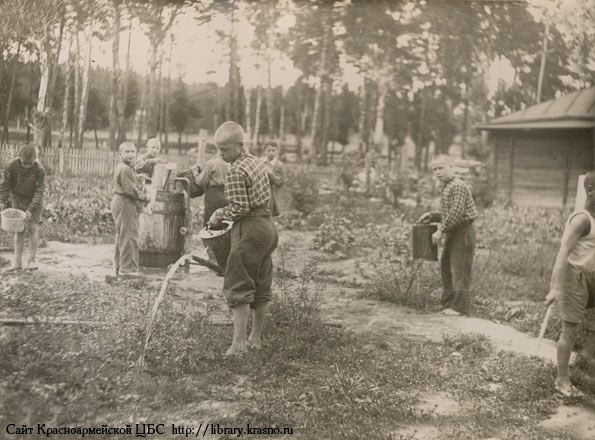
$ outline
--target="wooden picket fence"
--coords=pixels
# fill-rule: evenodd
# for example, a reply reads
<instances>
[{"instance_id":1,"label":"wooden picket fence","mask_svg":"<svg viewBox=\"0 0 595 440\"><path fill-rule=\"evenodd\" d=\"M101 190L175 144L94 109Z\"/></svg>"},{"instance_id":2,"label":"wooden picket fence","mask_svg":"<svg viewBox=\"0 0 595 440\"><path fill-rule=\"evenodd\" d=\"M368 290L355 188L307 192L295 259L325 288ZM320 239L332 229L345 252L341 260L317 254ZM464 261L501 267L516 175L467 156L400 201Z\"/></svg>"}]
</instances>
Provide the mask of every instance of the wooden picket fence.
<instances>
[{"instance_id":1,"label":"wooden picket fence","mask_svg":"<svg viewBox=\"0 0 595 440\"><path fill-rule=\"evenodd\" d=\"M104 176L112 174L116 165L120 160L118 152L92 149L46 148L40 148L39 159L49 173L59 175L71 175L75 176L84 175L91 175ZM4 165L17 155L19 146L15 145L2 145L0 148L0 165ZM177 164L179 169L187 168L191 166L190 162L191 157L185 155L175 154L162 154L161 157Z\"/></svg>"}]
</instances>

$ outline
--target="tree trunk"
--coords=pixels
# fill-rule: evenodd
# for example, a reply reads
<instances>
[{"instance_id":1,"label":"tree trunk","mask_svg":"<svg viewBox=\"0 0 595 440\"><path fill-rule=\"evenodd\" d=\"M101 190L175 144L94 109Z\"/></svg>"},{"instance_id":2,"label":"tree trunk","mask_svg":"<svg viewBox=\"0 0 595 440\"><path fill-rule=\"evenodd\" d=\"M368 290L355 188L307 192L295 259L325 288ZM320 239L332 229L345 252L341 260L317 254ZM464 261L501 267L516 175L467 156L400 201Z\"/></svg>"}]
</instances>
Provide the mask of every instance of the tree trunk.
<instances>
[{"instance_id":1,"label":"tree trunk","mask_svg":"<svg viewBox=\"0 0 595 440\"><path fill-rule=\"evenodd\" d=\"M247 86L244 87L245 109L245 117L246 137L251 140L251 135L252 131L251 126L251 88Z\"/></svg>"},{"instance_id":2,"label":"tree trunk","mask_svg":"<svg viewBox=\"0 0 595 440\"><path fill-rule=\"evenodd\" d=\"M377 145L382 145L384 134L384 116L385 102L388 89L386 82L380 78L378 88L378 96L376 108L376 118L374 134L374 143Z\"/></svg>"},{"instance_id":3,"label":"tree trunk","mask_svg":"<svg viewBox=\"0 0 595 440\"><path fill-rule=\"evenodd\" d=\"M95 141L96 149L99 149L99 143L98 139L97 130L95 126L94 129L93 127Z\"/></svg>"},{"instance_id":4,"label":"tree trunk","mask_svg":"<svg viewBox=\"0 0 595 440\"><path fill-rule=\"evenodd\" d=\"M140 110L138 120L138 133L137 146L139 150L142 143L144 127L145 117L146 112L147 90L147 78L143 77L142 83L141 102Z\"/></svg>"},{"instance_id":5,"label":"tree trunk","mask_svg":"<svg viewBox=\"0 0 595 440\"><path fill-rule=\"evenodd\" d=\"M51 75L49 83L49 89L47 94L46 107L49 115L47 124L44 135L44 146L51 146L52 142L52 112L54 94L59 68L59 59L61 51L64 32L64 28L66 23L66 17L62 16L60 24L59 37L56 46L55 51L52 50L53 54L51 58Z\"/></svg>"},{"instance_id":6,"label":"tree trunk","mask_svg":"<svg viewBox=\"0 0 595 440\"><path fill-rule=\"evenodd\" d=\"M259 85L257 88L257 97L254 129L252 146L254 150L258 148L258 140L260 124L261 112L262 98L263 100L262 91L262 87Z\"/></svg>"},{"instance_id":7,"label":"tree trunk","mask_svg":"<svg viewBox=\"0 0 595 440\"><path fill-rule=\"evenodd\" d=\"M83 67L82 75L81 94L82 94L80 104L78 122L78 143L77 148L83 148L84 142L84 137L86 118L86 113L88 100L90 71L92 48L92 38L93 34L91 24L89 24L87 30L87 38L86 59L85 64Z\"/></svg>"},{"instance_id":8,"label":"tree trunk","mask_svg":"<svg viewBox=\"0 0 595 440\"><path fill-rule=\"evenodd\" d=\"M536 96L536 102L537 104L541 102L542 87L545 70L547 52L549 31L549 23L546 23L545 26L543 41L542 48L542 53L538 81Z\"/></svg>"},{"instance_id":9,"label":"tree trunk","mask_svg":"<svg viewBox=\"0 0 595 440\"><path fill-rule=\"evenodd\" d=\"M68 121L70 95L70 91L72 86L73 66L74 55L72 52L73 37L71 36L69 46L69 56L65 74L65 93L63 103L62 120L58 142L58 148L63 148L63 143L64 135Z\"/></svg>"},{"instance_id":10,"label":"tree trunk","mask_svg":"<svg viewBox=\"0 0 595 440\"><path fill-rule=\"evenodd\" d=\"M149 64L149 91L146 97L147 103L147 107L146 126L148 139L149 138L156 136L157 132L156 120L157 116L156 113L157 93L157 68L158 64L157 59L157 53L159 41L152 40L151 45L151 56Z\"/></svg>"},{"instance_id":11,"label":"tree trunk","mask_svg":"<svg viewBox=\"0 0 595 440\"><path fill-rule=\"evenodd\" d=\"M44 136L45 132L45 128L48 122L49 115L46 111L46 105L48 88L50 63L51 63L51 39L49 27L46 27L46 32L44 44L44 48L40 51L39 58L39 64L41 71L40 86L38 92L36 110L34 116L34 142L39 146L44 146L45 141Z\"/></svg>"},{"instance_id":12,"label":"tree trunk","mask_svg":"<svg viewBox=\"0 0 595 440\"><path fill-rule=\"evenodd\" d=\"M121 108L122 110L120 114L120 120L118 124L118 129L119 129L117 141L115 147L123 142L127 139L127 127L128 125L126 116L126 111L128 104L129 83L131 70L130 63L131 39L132 27L130 26L128 37L127 49L126 58L126 71L124 79L123 88L122 94L120 95L122 102Z\"/></svg>"},{"instance_id":13,"label":"tree trunk","mask_svg":"<svg viewBox=\"0 0 595 440\"><path fill-rule=\"evenodd\" d=\"M271 80L271 61L269 57L267 57L267 80L266 99L267 113L268 133L270 137L274 137L275 133L274 124L274 113L273 92Z\"/></svg>"},{"instance_id":14,"label":"tree trunk","mask_svg":"<svg viewBox=\"0 0 595 440\"><path fill-rule=\"evenodd\" d=\"M332 99L331 95L332 85L332 80L328 76L323 85L323 109L321 121L320 152L321 165L327 165L328 159L328 145L330 134L332 111Z\"/></svg>"},{"instance_id":15,"label":"tree trunk","mask_svg":"<svg viewBox=\"0 0 595 440\"><path fill-rule=\"evenodd\" d=\"M76 149L79 144L78 133L79 110L81 103L81 61L82 53L81 55L80 34L79 25L77 21L75 21L75 52L74 75L74 102L72 119L70 127L71 131L71 143Z\"/></svg>"},{"instance_id":16,"label":"tree trunk","mask_svg":"<svg viewBox=\"0 0 595 440\"><path fill-rule=\"evenodd\" d=\"M279 146L280 150L279 153L282 154L283 152L283 142L285 138L285 116L286 118L285 111L286 111L285 106L286 94L287 90L282 90L280 112L279 135Z\"/></svg>"},{"instance_id":17,"label":"tree trunk","mask_svg":"<svg viewBox=\"0 0 595 440\"><path fill-rule=\"evenodd\" d=\"M121 72L119 58L120 60L120 43L121 21L120 0L112 0L112 7L114 14L114 21L112 27L112 71L111 92L109 114L109 148L115 151L115 146L117 142L116 136L119 132L120 115L122 111L120 93L120 84Z\"/></svg>"},{"instance_id":18,"label":"tree trunk","mask_svg":"<svg viewBox=\"0 0 595 440\"><path fill-rule=\"evenodd\" d=\"M5 118L4 123L3 144L7 144L9 141L9 132L8 128L10 117L12 101L14 90L16 74L20 52L21 46L21 42L19 39L17 47L17 50L13 60L13 65L8 96L7 100Z\"/></svg>"},{"instance_id":19,"label":"tree trunk","mask_svg":"<svg viewBox=\"0 0 595 440\"><path fill-rule=\"evenodd\" d=\"M166 90L165 94L166 98L166 102L164 114L164 136L166 149L170 148L168 146L168 120L170 112L170 107L171 73L171 64L172 60L173 46L174 42L173 33L170 33L170 47L168 61L168 73L166 85Z\"/></svg>"},{"instance_id":20,"label":"tree trunk","mask_svg":"<svg viewBox=\"0 0 595 440\"><path fill-rule=\"evenodd\" d=\"M420 90L420 100L421 98L420 106L419 123L417 136L415 150L415 166L417 170L421 170L421 160L423 148L424 138L423 134L425 118L426 108L426 88Z\"/></svg>"}]
</instances>

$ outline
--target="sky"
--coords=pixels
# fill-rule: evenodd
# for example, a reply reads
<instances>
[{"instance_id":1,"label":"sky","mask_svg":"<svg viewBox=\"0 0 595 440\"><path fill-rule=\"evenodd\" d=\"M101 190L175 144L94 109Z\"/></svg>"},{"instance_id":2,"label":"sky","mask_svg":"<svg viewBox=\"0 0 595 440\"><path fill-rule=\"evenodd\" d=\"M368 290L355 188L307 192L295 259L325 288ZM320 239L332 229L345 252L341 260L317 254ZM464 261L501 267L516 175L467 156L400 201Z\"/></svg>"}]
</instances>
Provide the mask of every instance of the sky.
<instances>
[{"instance_id":1,"label":"sky","mask_svg":"<svg viewBox=\"0 0 595 440\"><path fill-rule=\"evenodd\" d=\"M187 83L203 83L212 81L221 86L227 82L228 72L228 50L217 35L218 30L229 31L229 22L220 15L207 23L197 24L193 8L186 8L178 16L173 28L174 42L171 71L173 78L182 77ZM265 64L248 46L253 37L252 25L241 19L236 28L239 43L240 67L243 84L252 87L259 85L266 85L266 72L256 66ZM141 27L138 23L133 26L131 59L133 70L142 73L147 72L147 63L150 52L150 44ZM292 62L279 52L273 65L272 76L273 87L282 86L286 89L292 85L299 76L300 72L294 68ZM486 75L487 86L490 94L494 93L500 81L511 85L514 77L514 69L507 59L495 59L491 64ZM96 65L111 68L111 42L95 41L93 57ZM343 59L344 80L351 90L356 90L362 84L362 78L354 67ZM532 12L537 18L541 18L555 0L530 0L535 7ZM281 18L278 24L282 29L288 29L295 21L292 15L288 13ZM125 58L128 34L124 31L121 38L121 66L125 65ZM565 4L573 0L560 0Z\"/></svg>"}]
</instances>

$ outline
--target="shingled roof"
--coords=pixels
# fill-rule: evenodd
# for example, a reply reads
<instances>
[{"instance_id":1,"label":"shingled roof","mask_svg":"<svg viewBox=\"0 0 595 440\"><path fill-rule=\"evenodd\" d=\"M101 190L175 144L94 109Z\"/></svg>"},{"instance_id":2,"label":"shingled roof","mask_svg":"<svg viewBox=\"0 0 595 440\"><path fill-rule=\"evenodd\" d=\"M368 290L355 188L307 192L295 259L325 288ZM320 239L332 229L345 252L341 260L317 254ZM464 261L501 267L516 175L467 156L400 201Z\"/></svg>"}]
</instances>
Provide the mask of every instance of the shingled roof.
<instances>
[{"instance_id":1,"label":"shingled roof","mask_svg":"<svg viewBox=\"0 0 595 440\"><path fill-rule=\"evenodd\" d=\"M590 88L572 92L557 99L550 100L527 108L523 110L493 120L488 123L477 126L479 130L520 129L549 129L572 128L595 128L595 86Z\"/></svg>"}]
</instances>

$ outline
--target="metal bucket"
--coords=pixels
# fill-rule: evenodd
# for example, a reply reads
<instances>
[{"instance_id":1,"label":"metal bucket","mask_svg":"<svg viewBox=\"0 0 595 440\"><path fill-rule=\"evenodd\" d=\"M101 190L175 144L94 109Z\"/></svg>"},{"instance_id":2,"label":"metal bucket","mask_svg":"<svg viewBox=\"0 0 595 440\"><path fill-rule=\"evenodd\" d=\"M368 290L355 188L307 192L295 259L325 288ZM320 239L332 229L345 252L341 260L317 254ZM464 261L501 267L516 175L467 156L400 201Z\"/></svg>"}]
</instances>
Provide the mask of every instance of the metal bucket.
<instances>
[{"instance_id":1,"label":"metal bucket","mask_svg":"<svg viewBox=\"0 0 595 440\"><path fill-rule=\"evenodd\" d=\"M220 268L224 271L231 247L231 230L233 225L233 221L222 221L226 228L219 230L212 230L205 227L198 234L202 241L205 247L209 248L214 254Z\"/></svg>"},{"instance_id":2,"label":"metal bucket","mask_svg":"<svg viewBox=\"0 0 595 440\"><path fill-rule=\"evenodd\" d=\"M12 208L7 208L2 211L1 216L1 221L0 228L6 232L13 233L22 233L25 229L25 224L26 214L24 211Z\"/></svg>"},{"instance_id":3,"label":"metal bucket","mask_svg":"<svg viewBox=\"0 0 595 440\"><path fill-rule=\"evenodd\" d=\"M165 267L175 262L182 256L184 249L186 229L186 213L184 193L177 193L165 191L157 191L152 212L141 212L139 220L140 237L139 244L139 265L143 267Z\"/></svg>"},{"instance_id":4,"label":"metal bucket","mask_svg":"<svg viewBox=\"0 0 595 440\"><path fill-rule=\"evenodd\" d=\"M437 224L414 224L412 228L412 241L413 259L416 260L438 261L438 251L437 246L432 243L432 234L437 231Z\"/></svg>"}]
</instances>

